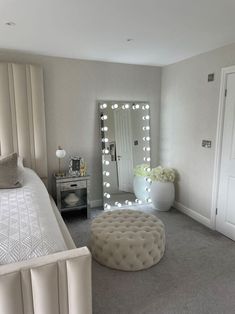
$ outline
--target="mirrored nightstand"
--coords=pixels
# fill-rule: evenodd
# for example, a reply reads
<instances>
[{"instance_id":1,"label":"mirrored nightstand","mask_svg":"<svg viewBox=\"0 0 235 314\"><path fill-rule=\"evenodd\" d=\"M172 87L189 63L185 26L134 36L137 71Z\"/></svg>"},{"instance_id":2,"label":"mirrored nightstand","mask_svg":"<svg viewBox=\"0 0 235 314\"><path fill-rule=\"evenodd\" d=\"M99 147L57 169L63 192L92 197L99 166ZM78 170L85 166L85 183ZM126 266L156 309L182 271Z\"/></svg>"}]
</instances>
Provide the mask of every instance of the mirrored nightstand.
<instances>
[{"instance_id":1,"label":"mirrored nightstand","mask_svg":"<svg viewBox=\"0 0 235 314\"><path fill-rule=\"evenodd\" d=\"M57 206L60 212L76 210L86 210L86 217L89 218L90 216L90 203L89 199L90 181L90 176L86 176L82 177L78 176L59 176L53 175L54 187L54 193Z\"/></svg>"}]
</instances>

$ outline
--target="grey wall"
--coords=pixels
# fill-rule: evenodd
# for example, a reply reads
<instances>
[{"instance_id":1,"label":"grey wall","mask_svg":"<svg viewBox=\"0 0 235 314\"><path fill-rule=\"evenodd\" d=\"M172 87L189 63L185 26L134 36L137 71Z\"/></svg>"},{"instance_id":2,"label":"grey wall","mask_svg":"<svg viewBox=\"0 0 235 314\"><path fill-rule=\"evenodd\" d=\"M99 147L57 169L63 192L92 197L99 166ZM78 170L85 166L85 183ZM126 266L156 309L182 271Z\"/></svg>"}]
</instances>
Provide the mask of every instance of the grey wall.
<instances>
[{"instance_id":1,"label":"grey wall","mask_svg":"<svg viewBox=\"0 0 235 314\"><path fill-rule=\"evenodd\" d=\"M19 52L0 50L0 61L33 63L42 65L44 70L45 92L46 114L47 138L48 154L49 176L57 169L58 165L55 155L55 150L59 144L64 147L68 153L82 156L87 160L89 171L92 177L91 184L91 196L92 200L98 200L102 198L101 191L101 165L100 138L98 112L96 105L96 99L123 100L140 100L149 101L151 105L152 123L152 139L153 147L152 154L153 164L157 164L158 154L159 130L160 89L161 85L161 69L157 67L140 66L78 60L50 57L19 53Z\"/></svg>"},{"instance_id":2,"label":"grey wall","mask_svg":"<svg viewBox=\"0 0 235 314\"><path fill-rule=\"evenodd\" d=\"M216 130L219 97L220 79L221 68L235 64L235 45L230 45L189 59L163 68L162 75L161 123L160 156L161 164L172 166L178 170L180 178L177 184L177 191L176 198L181 204L199 214L210 219L211 211L212 188ZM202 139L208 139L212 140L212 149L206 149L201 147L201 143ZM208 83L207 78L208 73L215 73L215 81Z\"/></svg>"}]
</instances>

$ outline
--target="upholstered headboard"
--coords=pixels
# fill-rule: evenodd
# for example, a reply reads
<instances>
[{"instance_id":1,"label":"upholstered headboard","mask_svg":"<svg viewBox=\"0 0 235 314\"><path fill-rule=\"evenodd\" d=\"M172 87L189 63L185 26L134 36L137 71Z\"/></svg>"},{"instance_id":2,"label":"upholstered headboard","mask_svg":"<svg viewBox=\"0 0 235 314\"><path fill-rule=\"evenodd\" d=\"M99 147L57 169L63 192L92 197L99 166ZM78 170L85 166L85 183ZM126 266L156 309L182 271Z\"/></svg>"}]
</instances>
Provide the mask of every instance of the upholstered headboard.
<instances>
[{"instance_id":1,"label":"upholstered headboard","mask_svg":"<svg viewBox=\"0 0 235 314\"><path fill-rule=\"evenodd\" d=\"M45 115L44 95L43 84L43 75L42 68L36 65L7 63L0 63L0 155L4 155L13 152L17 152L24 160L24 165L35 170L40 177L45 181L47 180L47 161L46 138Z\"/></svg>"}]
</instances>

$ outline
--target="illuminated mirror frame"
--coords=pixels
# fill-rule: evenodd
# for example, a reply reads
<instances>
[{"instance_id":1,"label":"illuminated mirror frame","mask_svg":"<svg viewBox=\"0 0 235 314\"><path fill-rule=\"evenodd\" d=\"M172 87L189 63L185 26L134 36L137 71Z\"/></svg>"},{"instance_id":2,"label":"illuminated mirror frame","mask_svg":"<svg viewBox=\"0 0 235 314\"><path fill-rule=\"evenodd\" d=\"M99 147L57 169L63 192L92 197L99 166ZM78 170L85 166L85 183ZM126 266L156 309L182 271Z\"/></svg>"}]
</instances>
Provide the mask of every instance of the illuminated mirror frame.
<instances>
[{"instance_id":1,"label":"illuminated mirror frame","mask_svg":"<svg viewBox=\"0 0 235 314\"><path fill-rule=\"evenodd\" d=\"M122 108L122 110L130 110L128 109L137 110L142 110L143 112L142 119L148 121L147 125L142 127L143 133L143 139L144 143L143 150L145 153L145 155L142 162L149 163L149 167L145 169L150 172L151 170L150 162L151 162L150 152L151 150L150 145L151 141L150 134L150 106L148 102L118 101L104 101L102 100L97 102L99 107L100 115L102 154L102 163L103 185L103 192L104 210L109 210L112 208L124 208L129 205L133 205L133 202L126 200L123 204L116 201L114 206L109 204L109 201L112 195L107 191L111 185L108 179L110 174L109 169L110 162L107 160L106 156L109 155L109 140L106 135L108 131L108 126L104 124L108 117L107 109L109 105L114 110ZM151 179L147 177L146 182L146 191L150 194L149 184L151 184ZM144 203L152 203L150 196L149 195ZM142 204L143 202L137 198L135 201L136 204ZM106 180L103 179L106 178Z\"/></svg>"}]
</instances>

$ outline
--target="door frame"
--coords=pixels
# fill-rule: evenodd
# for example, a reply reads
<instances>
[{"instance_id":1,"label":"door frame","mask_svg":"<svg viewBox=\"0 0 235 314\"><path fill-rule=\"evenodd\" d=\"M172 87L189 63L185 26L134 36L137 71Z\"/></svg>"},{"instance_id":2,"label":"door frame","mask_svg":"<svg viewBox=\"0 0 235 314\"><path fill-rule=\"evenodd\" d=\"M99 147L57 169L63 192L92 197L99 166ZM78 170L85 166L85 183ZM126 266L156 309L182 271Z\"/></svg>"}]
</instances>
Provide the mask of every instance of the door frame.
<instances>
[{"instance_id":1,"label":"door frame","mask_svg":"<svg viewBox=\"0 0 235 314\"><path fill-rule=\"evenodd\" d=\"M132 170L134 165L133 157L133 153L132 140L133 142L132 126L131 113L128 109L126 112L128 113L128 122L130 130L130 134L131 150L130 158L132 163ZM117 119L117 114L118 110L114 110L114 126L115 132L116 150L116 156L118 153L117 148L118 148L116 135ZM120 192L121 190L119 184L119 173L118 156L116 161L117 165L117 170L118 186ZM126 193L133 193L133 189L131 187L131 191L129 191ZM123 191L125 192L127 191Z\"/></svg>"},{"instance_id":2,"label":"door frame","mask_svg":"<svg viewBox=\"0 0 235 314\"><path fill-rule=\"evenodd\" d=\"M227 75L233 73L235 73L235 66L231 66L223 68L222 67L221 74L220 92L219 97L219 104L217 122L216 138L215 151L214 163L213 180L212 193L211 216L211 227L216 230L216 213L218 198L219 186L220 174L221 158L222 152L222 148L223 132L224 122L225 104L226 98L225 94L226 86Z\"/></svg>"}]
</instances>

